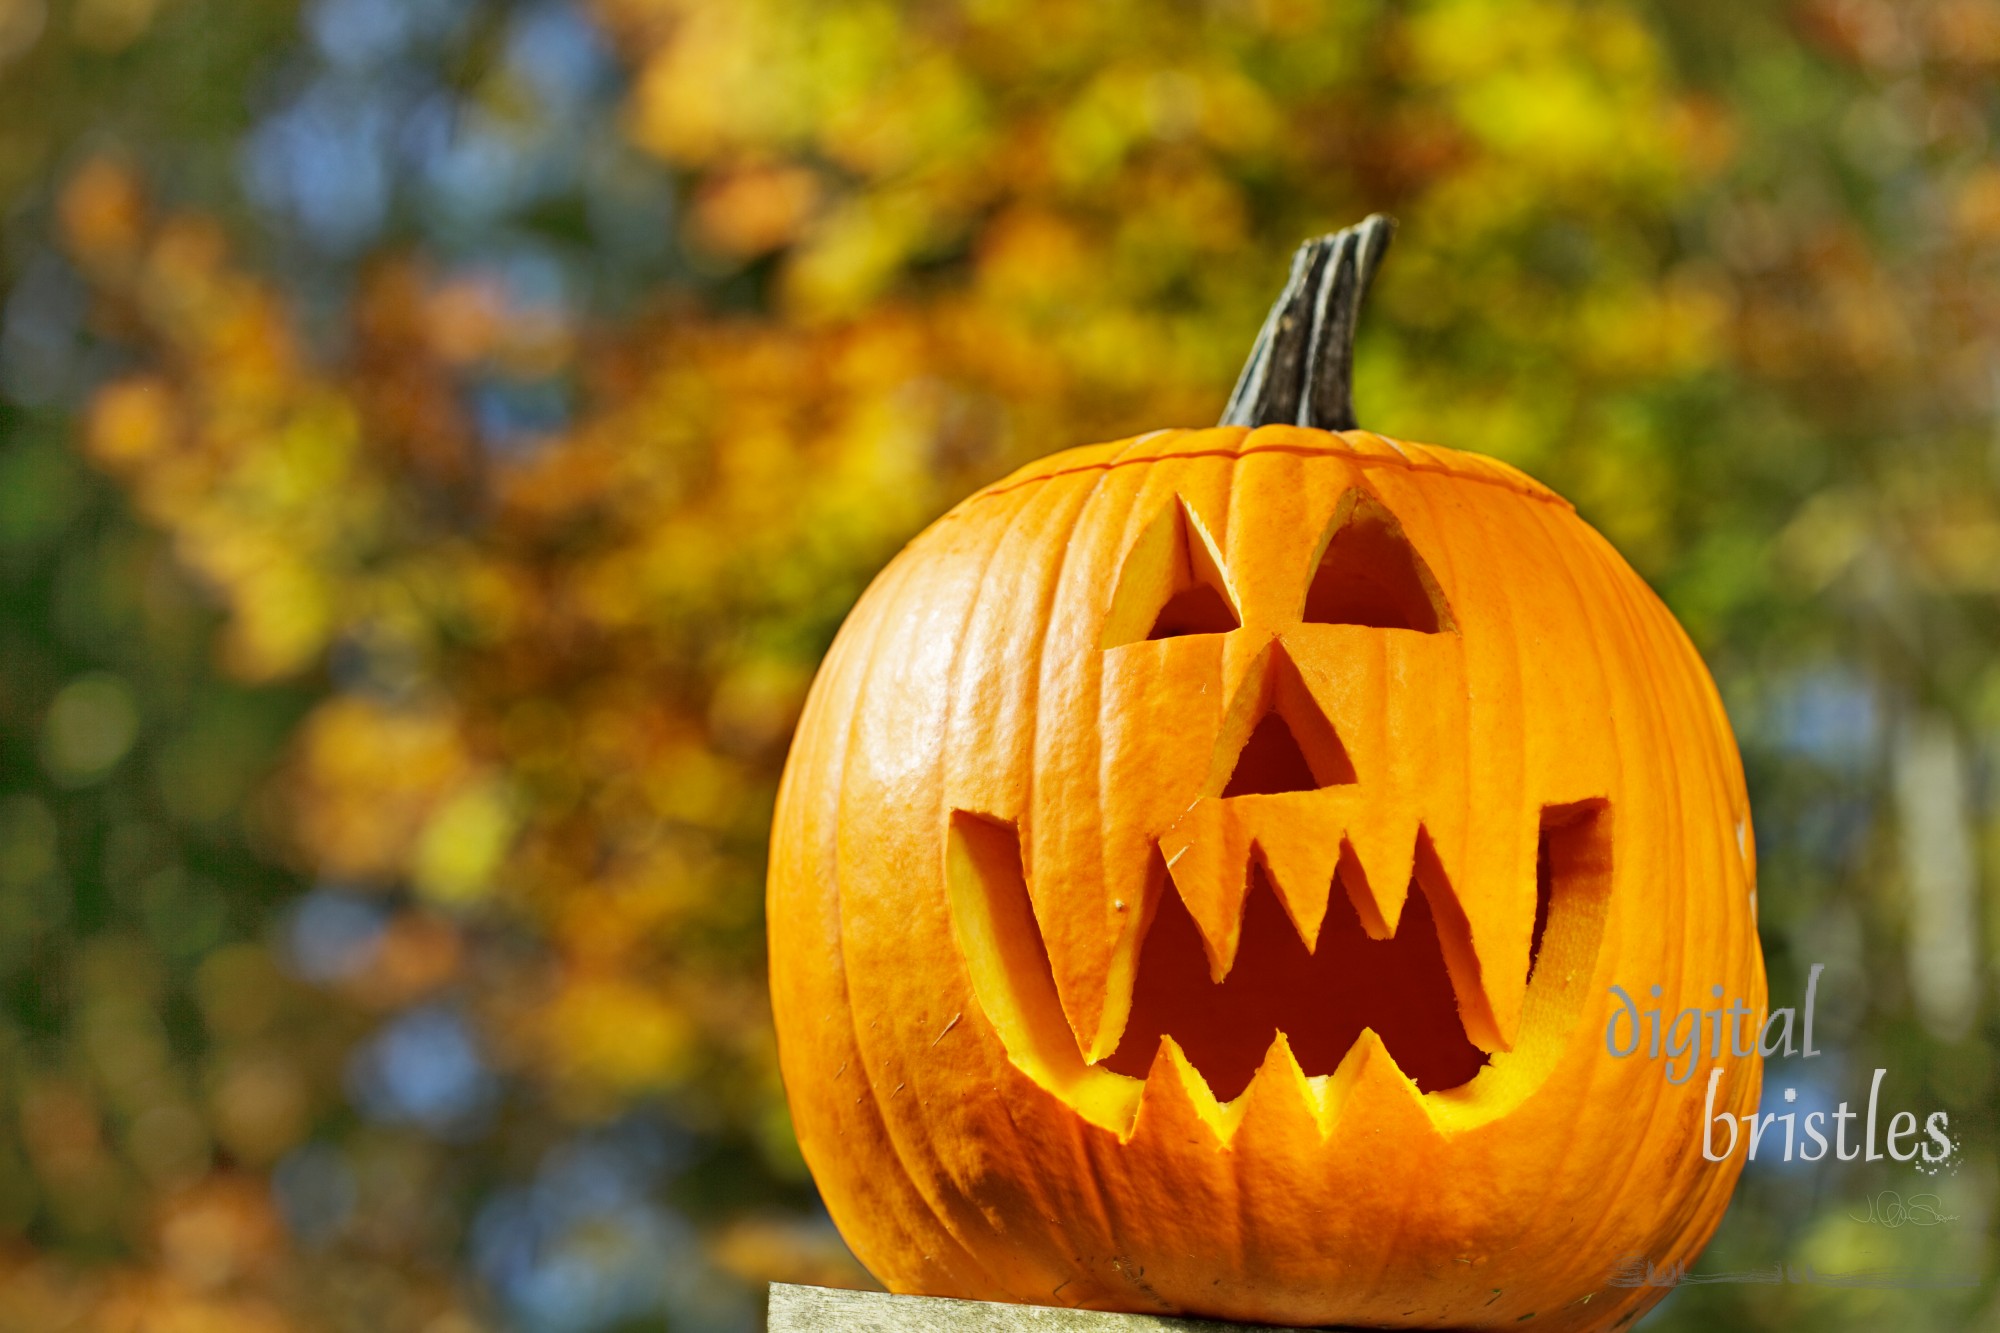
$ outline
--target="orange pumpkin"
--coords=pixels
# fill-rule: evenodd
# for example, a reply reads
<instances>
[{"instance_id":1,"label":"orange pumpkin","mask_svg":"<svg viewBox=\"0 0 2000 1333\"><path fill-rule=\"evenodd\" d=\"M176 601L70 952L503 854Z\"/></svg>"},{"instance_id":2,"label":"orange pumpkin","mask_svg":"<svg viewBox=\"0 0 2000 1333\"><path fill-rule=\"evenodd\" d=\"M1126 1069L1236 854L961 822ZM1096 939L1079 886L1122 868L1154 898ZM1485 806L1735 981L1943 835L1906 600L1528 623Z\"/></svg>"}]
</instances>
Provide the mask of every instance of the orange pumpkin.
<instances>
[{"instance_id":1,"label":"orange pumpkin","mask_svg":"<svg viewBox=\"0 0 2000 1333\"><path fill-rule=\"evenodd\" d=\"M800 1142L838 1227L893 1291L1300 1324L1475 1328L1623 1326L1662 1293L1610 1283L1625 1256L1689 1261L1718 1223L1742 1161L1702 1157L1703 1076L1672 1086L1658 1061L1608 1054L1609 987L1664 986L1666 1008L1712 1005L1710 986L1764 1006L1748 813L1739 759L1713 684L1671 613L1562 499L1502 462L1354 430L1346 383L1354 316L1388 231L1374 220L1304 248L1220 428L1164 431L1048 457L970 497L915 540L881 574L848 619L816 681L788 761L773 832L767 905L781 1063ZM1755 1058L1726 1063L1717 1112L1754 1108L1761 1074Z\"/></svg>"}]
</instances>

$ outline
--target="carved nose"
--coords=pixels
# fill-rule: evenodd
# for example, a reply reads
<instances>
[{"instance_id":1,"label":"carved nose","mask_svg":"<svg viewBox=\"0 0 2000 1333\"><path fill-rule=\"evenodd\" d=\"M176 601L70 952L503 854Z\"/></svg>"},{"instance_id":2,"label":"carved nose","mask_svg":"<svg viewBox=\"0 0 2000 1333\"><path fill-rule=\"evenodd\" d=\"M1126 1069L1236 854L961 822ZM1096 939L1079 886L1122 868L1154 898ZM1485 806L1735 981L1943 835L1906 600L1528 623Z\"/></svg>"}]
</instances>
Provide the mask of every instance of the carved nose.
<instances>
[{"instance_id":1,"label":"carved nose","mask_svg":"<svg viewBox=\"0 0 2000 1333\"><path fill-rule=\"evenodd\" d=\"M1225 797L1313 790L1333 784L1319 780L1287 722L1279 713L1271 712L1260 721L1237 757L1233 771L1221 794Z\"/></svg>"},{"instance_id":2,"label":"carved nose","mask_svg":"<svg viewBox=\"0 0 2000 1333\"><path fill-rule=\"evenodd\" d=\"M1225 716L1212 768L1209 794L1230 797L1316 790L1356 782L1356 774L1337 733L1280 642L1273 641L1247 677Z\"/></svg>"}]
</instances>

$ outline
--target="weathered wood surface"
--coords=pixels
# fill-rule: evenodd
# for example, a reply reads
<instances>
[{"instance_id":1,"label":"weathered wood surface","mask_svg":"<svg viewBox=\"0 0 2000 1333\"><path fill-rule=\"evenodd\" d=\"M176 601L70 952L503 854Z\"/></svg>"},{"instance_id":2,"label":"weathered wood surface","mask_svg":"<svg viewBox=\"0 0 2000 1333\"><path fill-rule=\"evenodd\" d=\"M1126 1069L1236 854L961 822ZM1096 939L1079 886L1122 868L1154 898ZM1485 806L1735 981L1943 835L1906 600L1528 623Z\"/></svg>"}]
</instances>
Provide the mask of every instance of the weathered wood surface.
<instances>
[{"instance_id":1,"label":"weathered wood surface","mask_svg":"<svg viewBox=\"0 0 2000 1333\"><path fill-rule=\"evenodd\" d=\"M769 1333L1231 1333L1270 1333L1269 1327L1154 1316L898 1295L773 1283L769 1291Z\"/></svg>"}]
</instances>

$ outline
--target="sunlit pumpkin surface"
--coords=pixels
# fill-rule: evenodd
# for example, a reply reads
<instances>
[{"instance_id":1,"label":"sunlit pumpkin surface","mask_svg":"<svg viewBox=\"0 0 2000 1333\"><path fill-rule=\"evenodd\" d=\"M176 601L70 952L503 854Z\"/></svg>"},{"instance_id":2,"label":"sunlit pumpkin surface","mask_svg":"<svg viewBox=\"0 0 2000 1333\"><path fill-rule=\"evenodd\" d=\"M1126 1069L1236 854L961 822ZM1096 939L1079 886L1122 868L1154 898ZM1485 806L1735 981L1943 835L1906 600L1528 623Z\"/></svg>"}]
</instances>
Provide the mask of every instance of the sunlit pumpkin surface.
<instances>
[{"instance_id":1,"label":"sunlit pumpkin surface","mask_svg":"<svg viewBox=\"0 0 2000 1333\"><path fill-rule=\"evenodd\" d=\"M1748 815L1737 753L1709 678L1669 612L1559 497L1493 460L1354 433L1271 426L1160 433L1050 457L972 497L918 538L878 579L845 626L817 681L786 772L773 839L769 911L781 1059L802 1145L839 1226L864 1261L896 1291L1293 1323L1443 1327L1619 1327L1661 1294L1607 1283L1620 1259L1689 1260L1714 1228L1742 1163L1702 1160L1702 1078L1670 1087L1657 1063L1605 1053L1608 986L1664 986L1670 1004L1710 1005L1710 986L1764 1004ZM1718 1111L1756 1104L1755 1060L1728 1062Z\"/></svg>"}]
</instances>

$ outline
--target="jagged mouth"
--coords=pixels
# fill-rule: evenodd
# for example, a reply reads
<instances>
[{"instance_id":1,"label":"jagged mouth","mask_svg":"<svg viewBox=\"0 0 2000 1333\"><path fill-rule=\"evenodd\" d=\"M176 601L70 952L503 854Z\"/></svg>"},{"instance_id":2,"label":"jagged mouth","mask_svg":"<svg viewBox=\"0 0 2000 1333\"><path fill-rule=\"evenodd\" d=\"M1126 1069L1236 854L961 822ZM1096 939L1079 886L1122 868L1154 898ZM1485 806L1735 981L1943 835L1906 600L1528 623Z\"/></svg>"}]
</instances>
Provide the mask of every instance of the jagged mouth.
<instances>
[{"instance_id":1,"label":"jagged mouth","mask_svg":"<svg viewBox=\"0 0 2000 1333\"><path fill-rule=\"evenodd\" d=\"M1335 1074L1369 1031L1421 1095L1463 1089L1493 1063L1496 1052L1475 1041L1461 1012L1461 1000L1479 985L1463 972L1470 954L1463 914L1420 829L1407 900L1393 927L1365 919L1372 903L1353 857L1343 853L1316 930L1300 928L1257 857L1244 864L1249 881L1233 956L1218 960L1161 858L1151 920L1144 925L1125 1026L1110 1054L1093 1065L1083 1059L1056 997L1052 969L1023 876L1018 833L1014 825L963 811L952 812L948 869L956 926L979 999L1016 1065L1045 1085L1092 1103L1108 1122L1129 1124L1141 1086L1168 1050L1178 1051L1221 1104L1240 1098L1280 1045L1309 1080ZM1537 855L1536 904L1519 1038L1508 1060L1544 1068L1580 1009L1581 986L1594 968L1611 886L1611 823L1609 802L1596 800L1544 807ZM1516 1101L1527 1085L1517 1076L1509 1096Z\"/></svg>"},{"instance_id":2,"label":"jagged mouth","mask_svg":"<svg viewBox=\"0 0 2000 1333\"><path fill-rule=\"evenodd\" d=\"M1374 1030L1398 1065L1424 1093L1459 1086L1471 1080L1489 1058L1466 1034L1427 894L1413 891L1393 936L1372 940L1365 931L1348 886L1336 878L1317 939L1310 948L1286 913L1262 866L1256 865L1246 899L1238 953L1222 981L1216 983L1199 931L1177 892L1165 893L1143 941L1128 1022L1116 1051L1102 1063L1114 1072L1144 1079L1164 1038L1172 1038L1221 1102L1241 1095L1280 1031L1307 1076L1331 1074L1364 1029Z\"/></svg>"}]
</instances>

